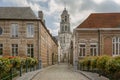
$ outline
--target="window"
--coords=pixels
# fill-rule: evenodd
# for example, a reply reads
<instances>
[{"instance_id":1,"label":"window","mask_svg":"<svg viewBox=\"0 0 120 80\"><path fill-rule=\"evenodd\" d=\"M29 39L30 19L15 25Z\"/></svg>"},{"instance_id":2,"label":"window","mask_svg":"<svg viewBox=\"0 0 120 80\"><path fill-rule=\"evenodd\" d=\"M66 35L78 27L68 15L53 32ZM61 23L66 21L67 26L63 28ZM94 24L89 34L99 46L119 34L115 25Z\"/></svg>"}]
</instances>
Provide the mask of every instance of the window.
<instances>
[{"instance_id":1,"label":"window","mask_svg":"<svg viewBox=\"0 0 120 80\"><path fill-rule=\"evenodd\" d=\"M65 37L64 35L63 42L64 44L65 42Z\"/></svg>"},{"instance_id":2,"label":"window","mask_svg":"<svg viewBox=\"0 0 120 80\"><path fill-rule=\"evenodd\" d=\"M65 23L67 20L67 16L65 16Z\"/></svg>"},{"instance_id":3,"label":"window","mask_svg":"<svg viewBox=\"0 0 120 80\"><path fill-rule=\"evenodd\" d=\"M33 44L28 44L27 47L27 56L30 57L34 57L34 49Z\"/></svg>"},{"instance_id":4,"label":"window","mask_svg":"<svg viewBox=\"0 0 120 80\"><path fill-rule=\"evenodd\" d=\"M67 26L65 26L65 31L67 31Z\"/></svg>"},{"instance_id":5,"label":"window","mask_svg":"<svg viewBox=\"0 0 120 80\"><path fill-rule=\"evenodd\" d=\"M18 24L12 24L11 29L11 37L18 37Z\"/></svg>"},{"instance_id":6,"label":"window","mask_svg":"<svg viewBox=\"0 0 120 80\"><path fill-rule=\"evenodd\" d=\"M120 55L120 37L114 37L112 41L112 50L113 56L115 56Z\"/></svg>"},{"instance_id":7,"label":"window","mask_svg":"<svg viewBox=\"0 0 120 80\"><path fill-rule=\"evenodd\" d=\"M33 24L27 24L27 37L34 37L34 28Z\"/></svg>"},{"instance_id":8,"label":"window","mask_svg":"<svg viewBox=\"0 0 120 80\"><path fill-rule=\"evenodd\" d=\"M93 56L98 56L98 50L97 43L91 43L90 46L90 55Z\"/></svg>"},{"instance_id":9,"label":"window","mask_svg":"<svg viewBox=\"0 0 120 80\"><path fill-rule=\"evenodd\" d=\"M62 28L62 32L64 32L64 26L60 27Z\"/></svg>"},{"instance_id":10,"label":"window","mask_svg":"<svg viewBox=\"0 0 120 80\"><path fill-rule=\"evenodd\" d=\"M79 56L85 56L86 48L86 47L85 43L80 43L79 48Z\"/></svg>"},{"instance_id":11,"label":"window","mask_svg":"<svg viewBox=\"0 0 120 80\"><path fill-rule=\"evenodd\" d=\"M0 56L3 55L3 44L0 44Z\"/></svg>"},{"instance_id":12,"label":"window","mask_svg":"<svg viewBox=\"0 0 120 80\"><path fill-rule=\"evenodd\" d=\"M12 56L18 56L18 44L12 44Z\"/></svg>"},{"instance_id":13,"label":"window","mask_svg":"<svg viewBox=\"0 0 120 80\"><path fill-rule=\"evenodd\" d=\"M0 28L0 35L2 35L3 31L1 27Z\"/></svg>"}]
</instances>

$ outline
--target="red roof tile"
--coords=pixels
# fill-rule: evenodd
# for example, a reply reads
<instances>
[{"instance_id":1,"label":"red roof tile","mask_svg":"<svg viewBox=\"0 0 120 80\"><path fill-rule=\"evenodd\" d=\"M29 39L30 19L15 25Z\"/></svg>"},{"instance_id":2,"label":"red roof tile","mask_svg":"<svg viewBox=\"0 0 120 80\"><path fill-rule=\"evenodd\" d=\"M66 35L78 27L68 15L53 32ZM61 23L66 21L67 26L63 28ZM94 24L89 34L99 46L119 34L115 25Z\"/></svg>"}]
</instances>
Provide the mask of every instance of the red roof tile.
<instances>
[{"instance_id":1,"label":"red roof tile","mask_svg":"<svg viewBox=\"0 0 120 80\"><path fill-rule=\"evenodd\" d=\"M116 28L119 27L120 27L120 13L94 13L90 15L84 22L80 24L77 28L115 28L116 26Z\"/></svg>"}]
</instances>

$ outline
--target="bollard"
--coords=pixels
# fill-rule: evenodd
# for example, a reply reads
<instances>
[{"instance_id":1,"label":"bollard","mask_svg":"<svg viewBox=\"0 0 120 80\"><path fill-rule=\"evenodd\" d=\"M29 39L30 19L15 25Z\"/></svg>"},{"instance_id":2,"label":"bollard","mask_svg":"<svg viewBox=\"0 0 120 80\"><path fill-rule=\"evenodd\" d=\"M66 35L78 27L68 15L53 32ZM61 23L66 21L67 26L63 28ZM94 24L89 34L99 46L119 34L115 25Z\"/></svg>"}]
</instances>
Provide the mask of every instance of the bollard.
<instances>
[{"instance_id":1,"label":"bollard","mask_svg":"<svg viewBox=\"0 0 120 80\"><path fill-rule=\"evenodd\" d=\"M20 76L22 76L22 65L20 65Z\"/></svg>"},{"instance_id":2,"label":"bollard","mask_svg":"<svg viewBox=\"0 0 120 80\"><path fill-rule=\"evenodd\" d=\"M28 71L28 63L26 59L26 74Z\"/></svg>"}]
</instances>

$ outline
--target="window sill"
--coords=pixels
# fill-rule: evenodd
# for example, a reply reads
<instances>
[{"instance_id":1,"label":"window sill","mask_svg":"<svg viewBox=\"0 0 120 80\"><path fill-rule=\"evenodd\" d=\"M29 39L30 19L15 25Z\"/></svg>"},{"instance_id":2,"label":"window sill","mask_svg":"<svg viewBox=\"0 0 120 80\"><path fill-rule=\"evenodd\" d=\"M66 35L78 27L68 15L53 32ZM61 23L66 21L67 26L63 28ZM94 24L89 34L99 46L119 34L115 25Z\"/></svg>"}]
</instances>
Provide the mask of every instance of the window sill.
<instances>
[{"instance_id":1,"label":"window sill","mask_svg":"<svg viewBox=\"0 0 120 80\"><path fill-rule=\"evenodd\" d=\"M112 55L113 57L120 56L120 54L116 55Z\"/></svg>"},{"instance_id":2,"label":"window sill","mask_svg":"<svg viewBox=\"0 0 120 80\"><path fill-rule=\"evenodd\" d=\"M19 37L11 37L11 39L19 39Z\"/></svg>"},{"instance_id":3,"label":"window sill","mask_svg":"<svg viewBox=\"0 0 120 80\"><path fill-rule=\"evenodd\" d=\"M33 39L35 37L25 37L28 39Z\"/></svg>"}]
</instances>

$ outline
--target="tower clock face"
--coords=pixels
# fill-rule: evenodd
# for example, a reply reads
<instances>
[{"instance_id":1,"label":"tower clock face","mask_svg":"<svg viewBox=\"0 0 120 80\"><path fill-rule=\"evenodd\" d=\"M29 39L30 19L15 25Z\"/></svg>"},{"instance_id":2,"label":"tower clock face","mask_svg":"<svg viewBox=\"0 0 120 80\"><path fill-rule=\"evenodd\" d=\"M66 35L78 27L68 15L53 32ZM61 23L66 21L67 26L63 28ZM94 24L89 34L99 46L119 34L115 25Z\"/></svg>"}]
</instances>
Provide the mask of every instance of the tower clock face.
<instances>
[{"instance_id":1,"label":"tower clock face","mask_svg":"<svg viewBox=\"0 0 120 80\"><path fill-rule=\"evenodd\" d=\"M1 27L0 28L0 35L2 35L3 31Z\"/></svg>"}]
</instances>

